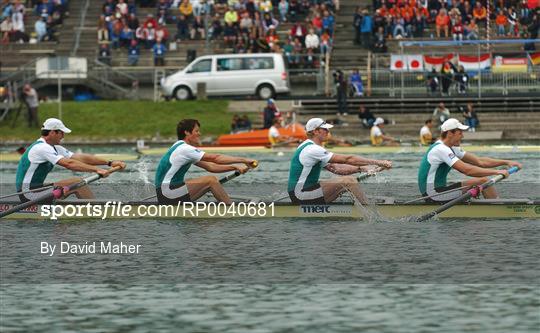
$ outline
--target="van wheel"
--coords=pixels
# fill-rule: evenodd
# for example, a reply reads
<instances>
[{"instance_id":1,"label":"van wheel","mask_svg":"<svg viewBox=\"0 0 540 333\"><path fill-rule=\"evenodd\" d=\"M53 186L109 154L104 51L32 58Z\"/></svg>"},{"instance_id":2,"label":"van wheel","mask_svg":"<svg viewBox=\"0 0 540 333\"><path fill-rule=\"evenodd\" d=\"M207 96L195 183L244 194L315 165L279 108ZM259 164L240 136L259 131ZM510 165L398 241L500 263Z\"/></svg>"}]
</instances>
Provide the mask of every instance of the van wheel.
<instances>
[{"instance_id":1,"label":"van wheel","mask_svg":"<svg viewBox=\"0 0 540 333\"><path fill-rule=\"evenodd\" d=\"M186 86L178 86L174 91L174 97L178 100L186 100L191 99L192 95L191 90Z\"/></svg>"},{"instance_id":2,"label":"van wheel","mask_svg":"<svg viewBox=\"0 0 540 333\"><path fill-rule=\"evenodd\" d=\"M260 99L265 100L271 98L273 98L275 94L275 90L274 89L271 85L267 84L263 84L259 86L257 90L257 95Z\"/></svg>"}]
</instances>

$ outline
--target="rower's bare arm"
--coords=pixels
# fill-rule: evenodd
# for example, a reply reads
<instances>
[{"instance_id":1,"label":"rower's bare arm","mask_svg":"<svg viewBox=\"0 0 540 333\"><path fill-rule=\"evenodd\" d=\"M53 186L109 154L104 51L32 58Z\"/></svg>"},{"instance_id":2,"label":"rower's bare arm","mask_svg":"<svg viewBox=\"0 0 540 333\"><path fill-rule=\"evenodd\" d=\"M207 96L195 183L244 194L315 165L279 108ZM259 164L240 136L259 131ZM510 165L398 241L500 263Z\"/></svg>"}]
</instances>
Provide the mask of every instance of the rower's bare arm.
<instances>
[{"instance_id":1,"label":"rower's bare arm","mask_svg":"<svg viewBox=\"0 0 540 333\"><path fill-rule=\"evenodd\" d=\"M256 162L254 161L256 160L238 157L228 156L229 155L215 154L211 154L205 153L202 158L201 161L210 162L217 164L224 164L243 163L247 165L251 165Z\"/></svg>"},{"instance_id":2,"label":"rower's bare arm","mask_svg":"<svg viewBox=\"0 0 540 333\"><path fill-rule=\"evenodd\" d=\"M342 164L330 163L324 168L327 170L335 174L340 175L350 175L359 172L361 167L346 164Z\"/></svg>"},{"instance_id":3,"label":"rower's bare arm","mask_svg":"<svg viewBox=\"0 0 540 333\"><path fill-rule=\"evenodd\" d=\"M369 159L354 155L348 155L334 154L330 160L329 163L347 164L357 166L377 165L388 169L392 167L392 161L382 160Z\"/></svg>"},{"instance_id":4,"label":"rower's bare arm","mask_svg":"<svg viewBox=\"0 0 540 333\"><path fill-rule=\"evenodd\" d=\"M62 158L56 163L59 165L73 171L88 172L96 172L100 174L108 172L107 171L107 170L99 168L99 167L93 165L87 164L81 161L71 158Z\"/></svg>"},{"instance_id":5,"label":"rower's bare arm","mask_svg":"<svg viewBox=\"0 0 540 333\"><path fill-rule=\"evenodd\" d=\"M458 171L468 176L475 177L484 177L493 175L504 174L503 171L507 174L506 170L498 170L494 169L484 168L470 164L461 160L454 163L452 167Z\"/></svg>"},{"instance_id":6,"label":"rower's bare arm","mask_svg":"<svg viewBox=\"0 0 540 333\"><path fill-rule=\"evenodd\" d=\"M214 173L220 173L238 170L232 165L224 165L213 163L214 162L199 161L199 162L195 164L195 165L204 169L209 172Z\"/></svg>"},{"instance_id":7,"label":"rower's bare arm","mask_svg":"<svg viewBox=\"0 0 540 333\"><path fill-rule=\"evenodd\" d=\"M71 159L73 159L82 162L86 164L95 165L107 165L108 161L102 158L100 158L94 155L82 153L76 153L72 155Z\"/></svg>"},{"instance_id":8,"label":"rower's bare arm","mask_svg":"<svg viewBox=\"0 0 540 333\"><path fill-rule=\"evenodd\" d=\"M492 168L500 166L506 166L511 167L516 166L521 169L522 167L521 163L509 160L495 159L487 157L479 157L474 154L467 152L462 159L465 162L484 168Z\"/></svg>"},{"instance_id":9,"label":"rower's bare arm","mask_svg":"<svg viewBox=\"0 0 540 333\"><path fill-rule=\"evenodd\" d=\"M76 153L70 158L77 160L86 164L95 165L108 165L109 161L91 154L80 153ZM111 167L120 167L121 169L125 169L126 167L126 163L121 161L111 161Z\"/></svg>"}]
</instances>

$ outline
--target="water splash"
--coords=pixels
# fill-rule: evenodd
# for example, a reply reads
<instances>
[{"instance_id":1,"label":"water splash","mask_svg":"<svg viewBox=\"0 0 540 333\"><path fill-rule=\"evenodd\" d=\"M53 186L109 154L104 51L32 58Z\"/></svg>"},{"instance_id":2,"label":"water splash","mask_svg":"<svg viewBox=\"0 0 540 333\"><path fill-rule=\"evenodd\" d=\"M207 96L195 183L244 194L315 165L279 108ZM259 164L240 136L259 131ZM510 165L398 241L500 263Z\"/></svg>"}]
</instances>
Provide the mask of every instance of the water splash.
<instances>
[{"instance_id":1,"label":"water splash","mask_svg":"<svg viewBox=\"0 0 540 333\"><path fill-rule=\"evenodd\" d=\"M154 183L150 181L149 176L149 171L150 162L148 159L142 158L133 167L133 171L131 172L137 172L138 174L138 180L142 181L145 185L148 184L152 184Z\"/></svg>"},{"instance_id":2,"label":"water splash","mask_svg":"<svg viewBox=\"0 0 540 333\"><path fill-rule=\"evenodd\" d=\"M137 162L137 163L133 165L132 172L131 170L132 175L131 179L134 181L141 181L143 184L143 186L137 186L135 191L131 193L132 200L138 200L143 197L147 197L152 194L155 194L155 189L153 181L151 181L149 169L152 162L144 157Z\"/></svg>"}]
</instances>

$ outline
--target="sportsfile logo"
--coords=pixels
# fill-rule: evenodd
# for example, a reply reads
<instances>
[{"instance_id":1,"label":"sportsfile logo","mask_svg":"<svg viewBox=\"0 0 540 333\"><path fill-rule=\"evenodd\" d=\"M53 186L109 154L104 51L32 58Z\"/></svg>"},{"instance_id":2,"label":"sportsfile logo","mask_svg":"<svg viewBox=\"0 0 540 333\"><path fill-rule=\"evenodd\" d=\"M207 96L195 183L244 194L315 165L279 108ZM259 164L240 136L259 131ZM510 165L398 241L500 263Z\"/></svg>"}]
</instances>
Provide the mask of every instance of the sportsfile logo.
<instances>
[{"instance_id":1,"label":"sportsfile logo","mask_svg":"<svg viewBox=\"0 0 540 333\"><path fill-rule=\"evenodd\" d=\"M333 214L352 215L352 208L345 206L342 207L334 205L301 205L300 208L301 213L306 214Z\"/></svg>"}]
</instances>

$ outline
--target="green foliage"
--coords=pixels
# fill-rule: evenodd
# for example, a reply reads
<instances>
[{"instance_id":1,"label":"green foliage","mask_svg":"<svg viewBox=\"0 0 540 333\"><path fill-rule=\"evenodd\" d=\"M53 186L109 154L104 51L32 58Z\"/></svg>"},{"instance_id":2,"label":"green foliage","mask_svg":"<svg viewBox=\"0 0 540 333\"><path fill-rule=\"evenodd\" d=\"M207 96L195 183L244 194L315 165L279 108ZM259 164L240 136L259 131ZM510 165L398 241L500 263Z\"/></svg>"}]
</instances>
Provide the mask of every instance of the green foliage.
<instances>
[{"instance_id":1,"label":"green foliage","mask_svg":"<svg viewBox=\"0 0 540 333\"><path fill-rule=\"evenodd\" d=\"M84 102L62 102L63 122L73 131L65 138L69 140L82 139L105 141L110 140L135 139L140 138L149 139L159 134L160 138L176 137L176 125L182 118L197 118L202 124L201 130L203 137L209 135L217 136L228 132L232 115L227 113L228 101L213 100L211 101L202 101L164 102L156 103L149 101L106 101ZM31 129L27 127L26 115L27 111L23 108L14 127L10 127L16 112L12 112L8 118L0 124L0 139L5 140L33 140L39 136L39 129ZM48 117L58 117L58 103L45 103L40 105L38 114L40 125Z\"/></svg>"}]
</instances>

